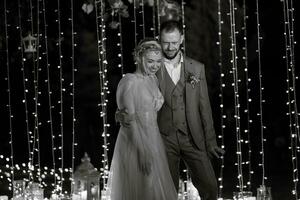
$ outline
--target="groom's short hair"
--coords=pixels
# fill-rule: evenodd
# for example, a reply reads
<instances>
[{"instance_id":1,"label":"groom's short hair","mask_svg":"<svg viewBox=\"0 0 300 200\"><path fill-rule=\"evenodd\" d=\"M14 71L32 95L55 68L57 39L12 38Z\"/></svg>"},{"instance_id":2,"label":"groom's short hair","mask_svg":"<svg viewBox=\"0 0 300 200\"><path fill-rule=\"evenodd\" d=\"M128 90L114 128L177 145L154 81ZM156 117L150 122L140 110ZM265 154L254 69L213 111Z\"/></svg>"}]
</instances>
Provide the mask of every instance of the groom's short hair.
<instances>
[{"instance_id":1,"label":"groom's short hair","mask_svg":"<svg viewBox=\"0 0 300 200\"><path fill-rule=\"evenodd\" d=\"M163 31L167 32L171 32L175 30L175 29L179 30L180 34L183 34L183 29L182 25L179 21L173 20L169 20L164 22L160 25L160 35Z\"/></svg>"}]
</instances>

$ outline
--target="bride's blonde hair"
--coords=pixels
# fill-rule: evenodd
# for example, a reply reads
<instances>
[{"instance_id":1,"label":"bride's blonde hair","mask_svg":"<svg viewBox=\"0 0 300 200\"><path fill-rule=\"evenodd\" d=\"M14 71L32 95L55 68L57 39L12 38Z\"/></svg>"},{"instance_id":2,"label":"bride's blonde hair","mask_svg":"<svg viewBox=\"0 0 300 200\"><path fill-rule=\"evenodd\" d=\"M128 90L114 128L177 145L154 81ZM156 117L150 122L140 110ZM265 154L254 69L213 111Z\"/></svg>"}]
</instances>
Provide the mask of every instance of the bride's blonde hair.
<instances>
[{"instance_id":1,"label":"bride's blonde hair","mask_svg":"<svg viewBox=\"0 0 300 200\"><path fill-rule=\"evenodd\" d=\"M146 38L142 40L141 40L137 46L134 50L134 57L135 63L143 56L145 52L150 51L157 51L161 52L162 51L161 46L156 39L152 38Z\"/></svg>"}]
</instances>

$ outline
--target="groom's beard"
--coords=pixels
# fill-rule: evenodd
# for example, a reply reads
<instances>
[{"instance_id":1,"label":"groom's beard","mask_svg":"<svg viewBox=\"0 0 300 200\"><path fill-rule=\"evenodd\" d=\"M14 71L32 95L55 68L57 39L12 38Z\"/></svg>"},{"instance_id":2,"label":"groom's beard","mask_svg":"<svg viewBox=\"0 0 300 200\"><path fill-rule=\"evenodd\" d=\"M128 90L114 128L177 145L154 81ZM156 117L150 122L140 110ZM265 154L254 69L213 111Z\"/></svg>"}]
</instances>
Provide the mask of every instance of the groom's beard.
<instances>
[{"instance_id":1,"label":"groom's beard","mask_svg":"<svg viewBox=\"0 0 300 200\"><path fill-rule=\"evenodd\" d=\"M166 59L171 60L175 58L179 52L179 50L173 51L169 51L167 50L163 52L165 58L168 58Z\"/></svg>"}]
</instances>

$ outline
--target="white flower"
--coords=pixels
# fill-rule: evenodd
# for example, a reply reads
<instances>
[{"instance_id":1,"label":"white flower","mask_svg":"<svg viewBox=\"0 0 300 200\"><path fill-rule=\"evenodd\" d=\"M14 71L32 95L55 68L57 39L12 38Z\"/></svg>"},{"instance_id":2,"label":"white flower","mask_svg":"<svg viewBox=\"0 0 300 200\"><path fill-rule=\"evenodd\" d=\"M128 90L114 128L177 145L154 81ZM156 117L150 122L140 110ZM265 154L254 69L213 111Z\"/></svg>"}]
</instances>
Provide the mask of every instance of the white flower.
<instances>
[{"instance_id":1,"label":"white flower","mask_svg":"<svg viewBox=\"0 0 300 200\"><path fill-rule=\"evenodd\" d=\"M82 5L82 9L85 13L90 14L94 9L94 5L90 3L85 3Z\"/></svg>"},{"instance_id":2,"label":"white flower","mask_svg":"<svg viewBox=\"0 0 300 200\"><path fill-rule=\"evenodd\" d=\"M197 76L193 74L189 73L187 73L186 76L186 81L191 84L194 89L195 85L199 83L200 82L200 78Z\"/></svg>"}]
</instances>

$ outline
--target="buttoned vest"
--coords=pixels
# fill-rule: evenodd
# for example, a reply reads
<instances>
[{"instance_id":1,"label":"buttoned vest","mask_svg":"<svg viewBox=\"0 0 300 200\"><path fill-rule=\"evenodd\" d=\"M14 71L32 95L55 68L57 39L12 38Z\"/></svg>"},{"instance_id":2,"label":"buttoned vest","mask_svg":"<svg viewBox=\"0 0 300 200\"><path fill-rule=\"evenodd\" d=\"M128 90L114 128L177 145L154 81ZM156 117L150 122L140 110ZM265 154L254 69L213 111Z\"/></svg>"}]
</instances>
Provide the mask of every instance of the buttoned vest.
<instances>
[{"instance_id":1,"label":"buttoned vest","mask_svg":"<svg viewBox=\"0 0 300 200\"><path fill-rule=\"evenodd\" d=\"M159 114L159 118L160 122L158 123L160 129L163 134L169 134L178 130L186 134L190 133L189 132L187 122L185 104L185 83L184 70L183 65L181 68L180 79L176 85L175 85L170 76L166 70L165 71L163 79L164 79L166 85L164 97L165 101L161 109Z\"/></svg>"}]
</instances>

